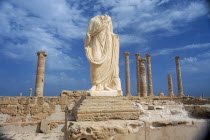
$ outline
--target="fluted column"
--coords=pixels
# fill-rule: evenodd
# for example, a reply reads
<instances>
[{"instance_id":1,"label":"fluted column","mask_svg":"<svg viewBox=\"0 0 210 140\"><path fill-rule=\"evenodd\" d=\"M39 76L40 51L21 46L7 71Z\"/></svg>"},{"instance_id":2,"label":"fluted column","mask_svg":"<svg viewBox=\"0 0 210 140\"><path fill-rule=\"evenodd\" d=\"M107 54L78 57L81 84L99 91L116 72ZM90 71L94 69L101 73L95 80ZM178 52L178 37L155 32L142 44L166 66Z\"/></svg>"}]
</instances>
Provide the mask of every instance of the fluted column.
<instances>
[{"instance_id":1,"label":"fluted column","mask_svg":"<svg viewBox=\"0 0 210 140\"><path fill-rule=\"evenodd\" d=\"M168 96L174 96L173 86L172 75L170 74L167 75L168 81Z\"/></svg>"},{"instance_id":2,"label":"fluted column","mask_svg":"<svg viewBox=\"0 0 210 140\"><path fill-rule=\"evenodd\" d=\"M180 56L175 56L176 70L177 78L178 92L178 96L184 96L183 92L182 79L181 75L180 62Z\"/></svg>"},{"instance_id":3,"label":"fluted column","mask_svg":"<svg viewBox=\"0 0 210 140\"><path fill-rule=\"evenodd\" d=\"M153 96L153 90L152 79L151 64L151 54L146 54L147 69L147 80L148 78L147 82L148 82L147 88L148 90L147 89L148 95L149 96Z\"/></svg>"},{"instance_id":4,"label":"fluted column","mask_svg":"<svg viewBox=\"0 0 210 140\"><path fill-rule=\"evenodd\" d=\"M43 51L39 51L37 52L38 58L37 68L36 79L35 92L35 96L37 96L42 97L43 95L44 83L44 79L45 63L45 57L47 56L45 52Z\"/></svg>"},{"instance_id":5,"label":"fluted column","mask_svg":"<svg viewBox=\"0 0 210 140\"><path fill-rule=\"evenodd\" d=\"M140 68L139 66L140 78L140 96L142 97L146 97L147 95L147 89L146 78L146 74L145 63L146 59L144 58L140 58L139 60L139 64Z\"/></svg>"},{"instance_id":6,"label":"fluted column","mask_svg":"<svg viewBox=\"0 0 210 140\"><path fill-rule=\"evenodd\" d=\"M29 91L29 95L31 98L32 94L32 88L30 88Z\"/></svg>"},{"instance_id":7,"label":"fluted column","mask_svg":"<svg viewBox=\"0 0 210 140\"><path fill-rule=\"evenodd\" d=\"M130 73L129 58L129 54L131 53L127 52L124 52L125 60L125 74L126 88L126 96L131 96L130 87Z\"/></svg>"},{"instance_id":8,"label":"fluted column","mask_svg":"<svg viewBox=\"0 0 210 140\"><path fill-rule=\"evenodd\" d=\"M139 63L140 53L137 53L135 54L136 58L136 73L137 87L137 95L135 96L140 96L140 78L139 74L140 76L139 69Z\"/></svg>"}]
</instances>

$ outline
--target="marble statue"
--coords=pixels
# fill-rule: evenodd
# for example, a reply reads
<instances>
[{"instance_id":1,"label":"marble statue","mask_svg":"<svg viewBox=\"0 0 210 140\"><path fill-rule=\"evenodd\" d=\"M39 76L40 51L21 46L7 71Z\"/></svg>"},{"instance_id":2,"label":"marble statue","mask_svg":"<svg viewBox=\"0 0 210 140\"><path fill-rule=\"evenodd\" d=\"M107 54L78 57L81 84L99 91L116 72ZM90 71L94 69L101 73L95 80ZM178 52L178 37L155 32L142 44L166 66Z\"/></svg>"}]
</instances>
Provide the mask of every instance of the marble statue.
<instances>
[{"instance_id":1,"label":"marble statue","mask_svg":"<svg viewBox=\"0 0 210 140\"><path fill-rule=\"evenodd\" d=\"M100 15L92 18L89 23L88 30L86 35L85 48L87 58L90 64L90 72L92 87L89 91L111 91L115 90L117 91L121 90L121 84L119 76L119 65L118 67L119 61L119 36L113 33L113 28L112 24L111 17L107 15Z\"/></svg>"}]
</instances>

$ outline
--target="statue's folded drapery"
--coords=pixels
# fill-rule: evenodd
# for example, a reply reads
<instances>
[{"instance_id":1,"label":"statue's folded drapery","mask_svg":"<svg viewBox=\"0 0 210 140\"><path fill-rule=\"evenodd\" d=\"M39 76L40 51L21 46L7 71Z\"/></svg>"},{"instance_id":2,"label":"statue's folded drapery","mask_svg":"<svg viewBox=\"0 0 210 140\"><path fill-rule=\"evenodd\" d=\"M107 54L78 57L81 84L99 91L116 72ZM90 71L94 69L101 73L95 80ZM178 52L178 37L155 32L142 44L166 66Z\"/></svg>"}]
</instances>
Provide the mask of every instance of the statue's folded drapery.
<instances>
[{"instance_id":1,"label":"statue's folded drapery","mask_svg":"<svg viewBox=\"0 0 210 140\"><path fill-rule=\"evenodd\" d=\"M119 61L119 39L117 35L113 33L113 31L112 22L110 17L106 15L101 15L103 16L96 16L94 17L90 20L88 30L86 36L85 47L86 55L90 63L91 81L91 82L93 86L97 86L97 90L104 90L105 87L107 87L114 90L121 90L121 85L119 77L119 65L118 67Z\"/></svg>"}]
</instances>

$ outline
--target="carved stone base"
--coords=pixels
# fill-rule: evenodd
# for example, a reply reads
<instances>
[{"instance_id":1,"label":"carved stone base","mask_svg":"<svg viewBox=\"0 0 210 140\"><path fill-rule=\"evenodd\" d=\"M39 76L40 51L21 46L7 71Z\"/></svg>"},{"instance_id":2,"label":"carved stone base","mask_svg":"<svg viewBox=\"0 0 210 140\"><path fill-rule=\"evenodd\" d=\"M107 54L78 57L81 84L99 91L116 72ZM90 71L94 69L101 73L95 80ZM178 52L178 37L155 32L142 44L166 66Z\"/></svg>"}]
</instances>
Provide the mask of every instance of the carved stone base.
<instances>
[{"instance_id":1,"label":"carved stone base","mask_svg":"<svg viewBox=\"0 0 210 140\"><path fill-rule=\"evenodd\" d=\"M134 102L130 101L128 98L124 97L101 97L83 96L79 102L74 106L73 110L73 114L76 119L76 121L97 121L116 120L136 120L140 117L138 116L143 113L137 106Z\"/></svg>"},{"instance_id":2,"label":"carved stone base","mask_svg":"<svg viewBox=\"0 0 210 140\"><path fill-rule=\"evenodd\" d=\"M122 91L121 90L117 91L118 90L109 91L103 90L105 91L87 91L87 95L90 96L122 96Z\"/></svg>"}]
</instances>

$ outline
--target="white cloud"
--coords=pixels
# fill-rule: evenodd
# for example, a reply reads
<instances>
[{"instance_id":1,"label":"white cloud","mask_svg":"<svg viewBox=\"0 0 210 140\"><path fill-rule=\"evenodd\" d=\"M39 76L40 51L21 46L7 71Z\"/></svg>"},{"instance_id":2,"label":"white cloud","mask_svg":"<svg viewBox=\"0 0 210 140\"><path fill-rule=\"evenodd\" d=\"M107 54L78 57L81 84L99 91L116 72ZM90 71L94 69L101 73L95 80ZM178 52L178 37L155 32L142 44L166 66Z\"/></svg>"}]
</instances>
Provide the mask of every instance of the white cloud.
<instances>
[{"instance_id":1,"label":"white cloud","mask_svg":"<svg viewBox=\"0 0 210 140\"><path fill-rule=\"evenodd\" d=\"M183 58L183 60L181 60L181 63L184 65L190 63L196 63L197 62L197 58L195 57L190 57L188 58Z\"/></svg>"},{"instance_id":2,"label":"white cloud","mask_svg":"<svg viewBox=\"0 0 210 140\"><path fill-rule=\"evenodd\" d=\"M147 41L143 38L136 36L124 34L120 34L119 37L120 35L120 43L123 44L131 44L138 43L136 44L146 43Z\"/></svg>"},{"instance_id":3,"label":"white cloud","mask_svg":"<svg viewBox=\"0 0 210 140\"><path fill-rule=\"evenodd\" d=\"M164 55L168 55L176 51L180 51L184 50L193 49L208 48L210 48L210 43L204 43L202 44L196 44L188 45L181 47L174 48L170 49L169 48L155 51L153 54L153 56Z\"/></svg>"},{"instance_id":4,"label":"white cloud","mask_svg":"<svg viewBox=\"0 0 210 140\"><path fill-rule=\"evenodd\" d=\"M50 2L45 0L32 0L30 1L24 0L17 1L1 2L0 9L0 20L1 18L0 27L0 34L3 39L0 40L0 42L2 45L0 54L1 53L5 55L10 58L16 59L16 60L20 59L35 62L37 58L35 53L38 51L46 51L48 55L47 58L47 64L48 68L52 69L63 70L69 70L76 69L80 67L76 55L75 58L66 53L73 47L69 43L71 39L83 39L86 31L87 19L81 16L81 11L75 7L68 5L65 0L58 1L54 0Z\"/></svg>"}]
</instances>

